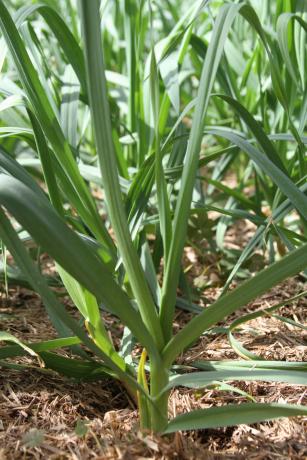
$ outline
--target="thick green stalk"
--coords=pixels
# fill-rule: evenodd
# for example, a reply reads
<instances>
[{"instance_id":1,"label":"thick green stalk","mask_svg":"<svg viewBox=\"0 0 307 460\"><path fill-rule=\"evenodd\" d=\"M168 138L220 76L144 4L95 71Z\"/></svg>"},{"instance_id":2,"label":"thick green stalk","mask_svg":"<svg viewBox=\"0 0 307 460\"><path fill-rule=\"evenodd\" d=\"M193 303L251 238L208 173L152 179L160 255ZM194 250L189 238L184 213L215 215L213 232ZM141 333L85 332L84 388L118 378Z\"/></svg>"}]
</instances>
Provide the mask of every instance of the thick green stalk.
<instances>
[{"instance_id":1,"label":"thick green stalk","mask_svg":"<svg viewBox=\"0 0 307 460\"><path fill-rule=\"evenodd\" d=\"M138 255L132 241L128 226L120 189L110 118L101 41L99 6L99 0L81 0L81 19L84 41L88 80L88 87L91 111L96 143L104 190L110 218L122 259L143 320L148 330L151 334L160 351L163 346L163 336L157 312L142 269Z\"/></svg>"},{"instance_id":2,"label":"thick green stalk","mask_svg":"<svg viewBox=\"0 0 307 460\"><path fill-rule=\"evenodd\" d=\"M165 429L167 424L168 418L168 404L169 392L165 391L159 398L154 400L155 405L151 405L150 409L151 423L151 430L156 433L162 433ZM150 380L151 384L150 389L150 397L155 398L161 394L169 382L169 373L168 369L155 361L152 360L150 367Z\"/></svg>"}]
</instances>

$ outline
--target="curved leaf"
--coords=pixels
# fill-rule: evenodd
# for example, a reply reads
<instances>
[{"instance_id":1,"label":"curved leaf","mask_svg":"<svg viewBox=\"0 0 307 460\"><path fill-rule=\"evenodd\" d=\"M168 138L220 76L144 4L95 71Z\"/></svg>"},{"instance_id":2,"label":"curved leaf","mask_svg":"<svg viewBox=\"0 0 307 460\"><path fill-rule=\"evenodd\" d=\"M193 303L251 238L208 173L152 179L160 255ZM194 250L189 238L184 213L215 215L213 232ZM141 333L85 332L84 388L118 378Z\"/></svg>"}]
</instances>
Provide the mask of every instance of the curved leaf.
<instances>
[{"instance_id":1,"label":"curved leaf","mask_svg":"<svg viewBox=\"0 0 307 460\"><path fill-rule=\"evenodd\" d=\"M298 385L307 385L307 372L297 371L293 370L289 371L261 369L244 369L242 370L225 370L189 373L184 375L176 376L171 377L168 385L163 392L172 389L172 388L181 386L191 388L201 388L210 385L216 381L256 381L279 382L285 382Z\"/></svg>"},{"instance_id":2,"label":"curved leaf","mask_svg":"<svg viewBox=\"0 0 307 460\"><path fill-rule=\"evenodd\" d=\"M288 254L282 259L257 274L243 283L237 288L219 299L194 318L178 333L174 336L166 346L163 352L164 359L166 363L171 364L175 357L179 355L185 347L186 347L202 334L205 330L219 321L223 320L229 315L255 298L285 279L297 273L306 268L307 264L307 244L304 245Z\"/></svg>"},{"instance_id":3,"label":"curved leaf","mask_svg":"<svg viewBox=\"0 0 307 460\"><path fill-rule=\"evenodd\" d=\"M104 302L113 312L119 316L122 320L149 350L155 352L152 340L137 311L132 307L127 296L115 282L111 274L100 259L91 251L83 240L69 228L48 203L47 201L43 200L30 189L16 179L2 174L0 178L0 203L5 206L28 231L34 238L62 267L91 292Z\"/></svg>"},{"instance_id":4,"label":"curved leaf","mask_svg":"<svg viewBox=\"0 0 307 460\"><path fill-rule=\"evenodd\" d=\"M167 434L182 430L189 430L213 428L238 425L239 424L249 424L283 417L300 416L307 414L307 407L288 404L282 404L272 403L268 404L254 403L240 404L242 405L235 404L219 407L214 407L207 409L193 411L179 416L170 421L164 433Z\"/></svg>"}]
</instances>

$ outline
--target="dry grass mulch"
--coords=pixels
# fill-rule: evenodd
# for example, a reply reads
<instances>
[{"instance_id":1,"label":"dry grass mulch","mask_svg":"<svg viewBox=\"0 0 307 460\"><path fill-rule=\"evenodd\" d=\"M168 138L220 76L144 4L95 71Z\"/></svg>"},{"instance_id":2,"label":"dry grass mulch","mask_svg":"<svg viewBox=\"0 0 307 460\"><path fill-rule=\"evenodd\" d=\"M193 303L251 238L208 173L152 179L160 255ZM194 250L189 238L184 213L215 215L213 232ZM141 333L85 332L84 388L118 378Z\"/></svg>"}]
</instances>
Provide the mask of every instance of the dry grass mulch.
<instances>
[{"instance_id":1,"label":"dry grass mulch","mask_svg":"<svg viewBox=\"0 0 307 460\"><path fill-rule=\"evenodd\" d=\"M249 426L243 425L228 428L176 434L172 437L159 438L150 436L142 437L138 430L137 415L122 387L113 381L103 381L92 383L77 383L54 374L50 375L28 370L20 372L1 368L0 381L0 460L27 459L226 459L307 459L306 422L303 418L284 419ZM306 335L303 331L267 315L249 322L235 335L245 347L266 359L296 360L301 361L306 359ZM38 297L23 289L10 291L10 303L3 301L0 309L2 329L7 330L26 341L36 341L54 337L55 333L50 324ZM246 397L230 392L219 392L215 389L196 390L177 389L173 392L169 407L171 415L193 409L246 401ZM302 386L256 382L235 382L234 386L250 394L259 402L284 402L306 404L306 389ZM188 364L195 360L238 359L224 335L204 336L179 362ZM245 313L273 305L302 291L304 287L297 279L292 279L274 289L245 308ZM279 310L279 314L303 323L307 300L302 298L294 303ZM180 327L190 315L178 311L175 327ZM218 293L218 288L212 288L208 294L213 299ZM20 362L38 364L28 358L23 358Z\"/></svg>"}]
</instances>

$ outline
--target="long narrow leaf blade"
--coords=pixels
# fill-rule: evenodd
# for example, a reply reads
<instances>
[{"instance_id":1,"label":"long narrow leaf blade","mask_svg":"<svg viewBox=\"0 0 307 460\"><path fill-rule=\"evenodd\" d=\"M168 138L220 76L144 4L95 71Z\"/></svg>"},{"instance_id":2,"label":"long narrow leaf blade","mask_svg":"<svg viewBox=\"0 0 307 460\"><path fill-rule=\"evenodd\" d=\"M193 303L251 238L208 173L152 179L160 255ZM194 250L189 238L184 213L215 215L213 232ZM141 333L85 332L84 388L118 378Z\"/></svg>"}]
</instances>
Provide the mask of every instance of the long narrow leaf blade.
<instances>
[{"instance_id":1,"label":"long narrow leaf blade","mask_svg":"<svg viewBox=\"0 0 307 460\"><path fill-rule=\"evenodd\" d=\"M164 433L167 434L175 432L179 430L190 430L222 427L227 426L232 426L240 424L249 424L283 417L300 416L307 415L307 407L299 406L288 404L279 404L273 403L269 404L251 403L238 405L229 405L221 407L215 407L207 409L194 411L181 415L170 421Z\"/></svg>"}]
</instances>

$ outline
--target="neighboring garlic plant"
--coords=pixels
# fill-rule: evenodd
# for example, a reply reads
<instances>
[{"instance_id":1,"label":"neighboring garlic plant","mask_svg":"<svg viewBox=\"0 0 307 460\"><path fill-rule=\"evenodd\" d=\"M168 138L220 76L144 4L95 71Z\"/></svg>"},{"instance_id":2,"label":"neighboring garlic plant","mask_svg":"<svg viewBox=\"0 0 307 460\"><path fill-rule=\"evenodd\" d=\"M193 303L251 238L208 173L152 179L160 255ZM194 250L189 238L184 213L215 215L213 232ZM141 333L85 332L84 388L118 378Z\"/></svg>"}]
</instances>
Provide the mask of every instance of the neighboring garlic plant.
<instances>
[{"instance_id":1,"label":"neighboring garlic plant","mask_svg":"<svg viewBox=\"0 0 307 460\"><path fill-rule=\"evenodd\" d=\"M168 420L168 400L173 387L203 388L217 382L223 388L223 381L257 380L306 384L306 367L304 363L256 360L195 363L196 372L185 372L184 366L173 366L179 356L205 333L249 302L285 279L307 268L307 243L299 229L306 228L307 215L305 135L307 100L300 108L295 101L295 81L304 86L305 61L295 66L288 47L288 27L294 19L299 25L295 37L299 42L300 57L306 52L301 36L307 27L302 14L281 10L277 28L285 70L293 79L290 99L273 42L267 35L255 11L246 3L226 3L220 7L207 44L193 33L194 21L211 5L207 0L195 2L159 42L155 45L154 13L151 2L128 0L117 2L116 18L121 18L126 47L123 59L127 72L127 78L106 68L103 57L100 5L98 0L81 0L79 6L84 54L78 43L78 15L72 8L69 28L58 13L46 3L22 7L12 16L0 0L1 62L3 71L11 72L14 82L1 81L1 111L10 110L20 123L10 127L3 118L2 134L10 140L0 151L0 237L29 284L42 298L59 338L27 345L7 333L1 333L0 340L16 342L0 349L0 366L18 368L23 365L4 360L29 353L43 361L45 367L77 379L114 378L120 380L138 405L141 428L165 434L181 430L233 425L307 413L307 409L297 405L246 403L193 411ZM182 270L181 261L191 214L200 209L207 211L206 202L194 207L199 167L219 160L213 177L203 178L227 196L225 216L250 219L258 225L255 237L244 253L247 258L265 232L270 231L271 244L277 236L289 253L226 294L227 288L244 260L239 260L225 284L224 294L210 306L203 309L195 307L197 314L175 335L173 329L178 286ZM251 67L257 59L264 62L271 77L274 103L278 108L274 128L279 124L288 132L268 135L253 115L252 97L247 98L245 108L239 90L249 91ZM240 89L233 81L235 76L223 54L235 21L245 21L258 37L257 45L247 64ZM70 316L42 274L23 243L30 238L55 261L57 273L84 320L85 328ZM220 171L230 166L229 153L243 152L248 156L247 173L255 177L257 202L253 202L241 192L233 192L221 183ZM54 76L42 58L44 52L29 18L39 13L56 37L69 65L59 60L58 67L68 66L63 73L64 82ZM209 123L209 103L213 98L217 112L233 111L254 139L237 130ZM197 95L181 109L180 82L190 78L201 64ZM105 310L119 318L124 328L121 346L116 348L102 319ZM125 108L125 136L121 136L121 96L108 90L106 76L110 83L124 85L128 95ZM234 348L247 358L254 359L233 337L232 330L251 318L247 315L225 329ZM155 261L147 237L146 225L157 227L156 237L162 248ZM175 75L188 53L190 43L199 51L190 55L195 67L190 73ZM224 147L201 155L203 137L223 139ZM98 184L103 192L103 214L98 208L87 182ZM295 209L297 218L297 233L282 226L283 218ZM151 49L145 67L141 59L147 30L151 35ZM261 189L272 210L272 217L266 218L261 210ZM25 146L38 157L25 158L9 151ZM297 143L290 160L284 147L279 152L275 143ZM58 355L52 350L70 346L71 359ZM81 136L77 141L78 109L82 102ZM163 259L162 285L158 285L157 268ZM47 195L34 179L35 174L45 184ZM191 118L190 130L182 122L188 114ZM221 94L212 96L216 80ZM110 63L113 50L104 47ZM243 210L233 206L234 199L244 206ZM10 58L7 69L4 62L8 50ZM102 20L103 35L109 23ZM220 228L217 238L221 238L226 229ZM176 120L169 126L169 112ZM292 120L300 112L300 124ZM138 357L132 351L142 349ZM104 35L105 45L111 38ZM104 1L102 11L109 7Z\"/></svg>"}]
</instances>

